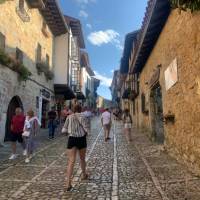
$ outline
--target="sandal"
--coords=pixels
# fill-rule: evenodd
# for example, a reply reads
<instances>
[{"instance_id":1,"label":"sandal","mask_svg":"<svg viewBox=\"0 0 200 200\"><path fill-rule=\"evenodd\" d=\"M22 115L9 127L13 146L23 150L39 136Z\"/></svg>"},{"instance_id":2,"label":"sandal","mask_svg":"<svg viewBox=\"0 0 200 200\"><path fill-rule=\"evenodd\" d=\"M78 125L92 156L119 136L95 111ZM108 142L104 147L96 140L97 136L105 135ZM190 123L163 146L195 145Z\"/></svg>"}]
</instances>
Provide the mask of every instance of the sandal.
<instances>
[{"instance_id":1,"label":"sandal","mask_svg":"<svg viewBox=\"0 0 200 200\"><path fill-rule=\"evenodd\" d=\"M82 175L81 180L87 180L89 176L87 175L89 174L85 174L85 176L83 176Z\"/></svg>"},{"instance_id":2,"label":"sandal","mask_svg":"<svg viewBox=\"0 0 200 200\"><path fill-rule=\"evenodd\" d=\"M68 192L72 190L73 188L71 184L70 186L66 188L67 193Z\"/></svg>"}]
</instances>

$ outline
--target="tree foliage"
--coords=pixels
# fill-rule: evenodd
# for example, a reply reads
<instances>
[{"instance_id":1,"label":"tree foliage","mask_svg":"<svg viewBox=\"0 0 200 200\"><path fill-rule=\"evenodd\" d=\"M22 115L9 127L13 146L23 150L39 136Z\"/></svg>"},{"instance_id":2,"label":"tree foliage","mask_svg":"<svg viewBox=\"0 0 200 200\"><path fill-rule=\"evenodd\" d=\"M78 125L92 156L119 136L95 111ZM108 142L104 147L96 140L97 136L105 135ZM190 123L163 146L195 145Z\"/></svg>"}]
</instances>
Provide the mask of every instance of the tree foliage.
<instances>
[{"instance_id":1,"label":"tree foliage","mask_svg":"<svg viewBox=\"0 0 200 200\"><path fill-rule=\"evenodd\" d=\"M200 0L170 0L172 8L179 8L180 10L187 11L189 9L191 12L198 11L200 10Z\"/></svg>"}]
</instances>

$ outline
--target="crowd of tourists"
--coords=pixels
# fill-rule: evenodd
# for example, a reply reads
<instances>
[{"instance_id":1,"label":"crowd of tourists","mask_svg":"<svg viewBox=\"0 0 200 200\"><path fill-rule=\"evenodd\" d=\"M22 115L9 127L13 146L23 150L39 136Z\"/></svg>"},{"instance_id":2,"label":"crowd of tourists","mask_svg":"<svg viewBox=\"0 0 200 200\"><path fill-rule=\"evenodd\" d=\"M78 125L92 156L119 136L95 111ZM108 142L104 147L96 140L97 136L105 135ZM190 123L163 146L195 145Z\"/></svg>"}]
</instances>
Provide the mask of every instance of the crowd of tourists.
<instances>
[{"instance_id":1,"label":"crowd of tourists","mask_svg":"<svg viewBox=\"0 0 200 200\"><path fill-rule=\"evenodd\" d=\"M76 159L76 155L78 154L80 158L80 164L82 171L82 180L87 179L88 175L86 169L86 162L87 136L92 134L91 131L91 118L99 112L93 112L87 107L82 107L79 103L75 103L71 109L65 106L61 113L60 117L58 119L58 115L54 107L48 112L48 121L49 139L53 139L55 135L55 131L59 124L62 127L60 132L68 135L67 148L67 154L68 162L66 180L66 188L69 192L72 188L71 178L73 173L73 170ZM17 140L22 146L23 150L23 155L26 156L25 163L29 163L32 157L36 147L36 137L39 131L41 124L40 122L32 110L28 111L26 117L23 113L22 108L16 108L15 114L12 118L11 123L11 131L12 153L11 157L9 159L13 160L17 157L16 150L16 144ZM131 134L132 122L132 118L127 108L123 112L118 108L110 110L111 109L107 108L101 111L101 124L104 131L104 138L106 143L111 139L110 135L112 123L113 120L122 120L124 127L124 133L128 143L132 142Z\"/></svg>"}]
</instances>

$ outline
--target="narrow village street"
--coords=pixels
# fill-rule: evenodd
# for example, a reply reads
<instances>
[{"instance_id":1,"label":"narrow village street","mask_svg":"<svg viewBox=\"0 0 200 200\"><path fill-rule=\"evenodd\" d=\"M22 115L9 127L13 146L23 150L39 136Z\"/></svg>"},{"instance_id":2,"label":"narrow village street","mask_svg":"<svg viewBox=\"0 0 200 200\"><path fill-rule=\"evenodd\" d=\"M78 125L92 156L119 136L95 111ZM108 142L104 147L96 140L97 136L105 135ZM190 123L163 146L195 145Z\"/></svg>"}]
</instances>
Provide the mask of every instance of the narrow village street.
<instances>
[{"instance_id":1,"label":"narrow village street","mask_svg":"<svg viewBox=\"0 0 200 200\"><path fill-rule=\"evenodd\" d=\"M9 199L12 200L16 199L25 200L43 200L52 199L50 200L71 199L75 200L84 199L96 199L103 200L111 199L115 200L119 199L150 200L200 200L200 178L194 176L163 151L159 146L149 140L145 133L133 131L133 141L129 146L122 133L122 124L119 122L114 122L111 133L111 141L106 143L104 140L99 118L94 118L92 122L92 133L88 138L88 148L87 161L89 176L89 180L85 181L80 180L81 171L77 161L75 168L73 179L73 183L74 189L70 192L65 192L63 187L65 179L66 163L67 163L66 154L66 136L58 135L55 140L48 140L45 132L40 133L40 143L37 151L29 164L25 164L22 156L20 156L14 161L8 161L10 150L9 146L1 147L0 156L0 199L5 200Z\"/></svg>"}]
</instances>

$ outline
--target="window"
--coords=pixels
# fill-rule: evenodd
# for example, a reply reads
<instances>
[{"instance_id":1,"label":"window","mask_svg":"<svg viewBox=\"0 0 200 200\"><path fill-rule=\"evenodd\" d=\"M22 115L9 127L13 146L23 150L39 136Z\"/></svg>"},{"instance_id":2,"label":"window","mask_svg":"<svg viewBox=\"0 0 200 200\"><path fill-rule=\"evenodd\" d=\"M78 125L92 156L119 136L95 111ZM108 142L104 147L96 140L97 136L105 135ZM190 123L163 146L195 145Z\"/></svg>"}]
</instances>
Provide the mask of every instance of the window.
<instances>
[{"instance_id":1,"label":"window","mask_svg":"<svg viewBox=\"0 0 200 200\"><path fill-rule=\"evenodd\" d=\"M24 6L24 0L19 0L19 8L21 12L24 12L25 11Z\"/></svg>"},{"instance_id":2,"label":"window","mask_svg":"<svg viewBox=\"0 0 200 200\"><path fill-rule=\"evenodd\" d=\"M42 26L42 33L46 36L44 37L49 37L49 34L47 29L47 25L45 21L43 21Z\"/></svg>"},{"instance_id":3,"label":"window","mask_svg":"<svg viewBox=\"0 0 200 200\"><path fill-rule=\"evenodd\" d=\"M48 67L50 63L50 61L49 63L50 59L48 54L46 54L46 63Z\"/></svg>"},{"instance_id":4,"label":"window","mask_svg":"<svg viewBox=\"0 0 200 200\"><path fill-rule=\"evenodd\" d=\"M136 109L135 106L136 108L135 103L136 103L134 99L132 106L133 104L133 115L137 114L136 113Z\"/></svg>"},{"instance_id":5,"label":"window","mask_svg":"<svg viewBox=\"0 0 200 200\"><path fill-rule=\"evenodd\" d=\"M23 61L23 52L18 48L16 48L16 57L17 61L19 61L22 65Z\"/></svg>"},{"instance_id":6,"label":"window","mask_svg":"<svg viewBox=\"0 0 200 200\"><path fill-rule=\"evenodd\" d=\"M0 31L0 49L4 50L5 48L5 37Z\"/></svg>"},{"instance_id":7,"label":"window","mask_svg":"<svg viewBox=\"0 0 200 200\"><path fill-rule=\"evenodd\" d=\"M141 109L142 113L145 113L146 109L145 110L145 105L146 99L145 101L145 96L142 92L141 97Z\"/></svg>"},{"instance_id":8,"label":"window","mask_svg":"<svg viewBox=\"0 0 200 200\"><path fill-rule=\"evenodd\" d=\"M25 4L24 0L20 0L17 2L19 2L16 8L16 11L18 15L21 19L21 20L25 22L29 22L30 20L30 18L28 14L25 9Z\"/></svg>"},{"instance_id":9,"label":"window","mask_svg":"<svg viewBox=\"0 0 200 200\"><path fill-rule=\"evenodd\" d=\"M42 54L42 48L40 44L38 43L37 49L36 62L39 63L41 62Z\"/></svg>"}]
</instances>

